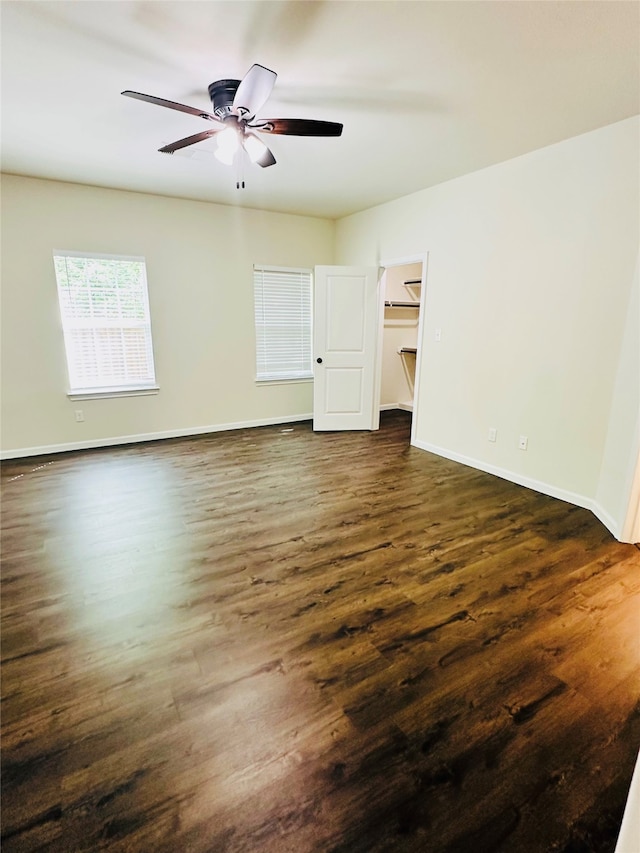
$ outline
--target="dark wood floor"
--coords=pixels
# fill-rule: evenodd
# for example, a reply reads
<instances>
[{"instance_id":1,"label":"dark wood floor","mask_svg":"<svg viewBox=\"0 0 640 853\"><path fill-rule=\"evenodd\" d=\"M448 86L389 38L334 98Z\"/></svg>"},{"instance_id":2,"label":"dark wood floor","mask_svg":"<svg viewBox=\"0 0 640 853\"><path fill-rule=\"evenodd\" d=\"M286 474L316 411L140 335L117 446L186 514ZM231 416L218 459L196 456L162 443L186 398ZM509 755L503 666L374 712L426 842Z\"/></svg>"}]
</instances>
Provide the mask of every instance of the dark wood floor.
<instances>
[{"instance_id":1,"label":"dark wood floor","mask_svg":"<svg viewBox=\"0 0 640 853\"><path fill-rule=\"evenodd\" d=\"M519 853L613 851L640 740L640 550L617 542L590 513L410 447L408 415L387 412L379 433L313 434L308 423L11 462L3 465L2 682L3 791L2 850L276 853L415 851L422 853Z\"/></svg>"}]
</instances>

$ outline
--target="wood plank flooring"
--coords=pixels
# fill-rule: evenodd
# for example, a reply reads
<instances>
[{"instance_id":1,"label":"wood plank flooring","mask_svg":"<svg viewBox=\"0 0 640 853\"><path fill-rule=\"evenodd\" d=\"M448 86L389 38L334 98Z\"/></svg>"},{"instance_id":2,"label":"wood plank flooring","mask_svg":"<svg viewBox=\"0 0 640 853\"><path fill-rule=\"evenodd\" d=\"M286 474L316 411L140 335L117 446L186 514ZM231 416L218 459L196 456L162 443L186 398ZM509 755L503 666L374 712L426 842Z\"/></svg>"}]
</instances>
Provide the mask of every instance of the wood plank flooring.
<instances>
[{"instance_id":1,"label":"wood plank flooring","mask_svg":"<svg viewBox=\"0 0 640 853\"><path fill-rule=\"evenodd\" d=\"M409 414L388 412L378 433L314 434L307 423L9 462L2 468L2 851L153 851L157 853L373 853L398 850L425 853L603 853L613 851L640 741L640 550L617 542L590 513L409 446Z\"/></svg>"}]
</instances>

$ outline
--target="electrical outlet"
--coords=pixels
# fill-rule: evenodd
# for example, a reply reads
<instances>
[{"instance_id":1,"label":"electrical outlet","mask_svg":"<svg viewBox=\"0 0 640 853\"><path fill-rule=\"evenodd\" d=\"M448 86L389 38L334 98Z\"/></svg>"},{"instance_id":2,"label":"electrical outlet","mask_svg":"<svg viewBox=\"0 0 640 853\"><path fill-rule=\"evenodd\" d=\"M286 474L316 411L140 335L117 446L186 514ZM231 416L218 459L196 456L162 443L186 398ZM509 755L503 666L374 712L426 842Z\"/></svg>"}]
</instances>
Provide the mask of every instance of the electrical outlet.
<instances>
[{"instance_id":1,"label":"electrical outlet","mask_svg":"<svg viewBox=\"0 0 640 853\"><path fill-rule=\"evenodd\" d=\"M518 446L520 450L526 451L528 447L528 440L527 436L521 435L519 439L519 442Z\"/></svg>"},{"instance_id":2,"label":"electrical outlet","mask_svg":"<svg viewBox=\"0 0 640 853\"><path fill-rule=\"evenodd\" d=\"M488 436L488 440L491 442L496 442L497 438L497 429L495 428L490 428L489 431Z\"/></svg>"},{"instance_id":3,"label":"electrical outlet","mask_svg":"<svg viewBox=\"0 0 640 853\"><path fill-rule=\"evenodd\" d=\"M76 423L80 423L84 422L84 415L83 410L78 409L74 413Z\"/></svg>"}]
</instances>

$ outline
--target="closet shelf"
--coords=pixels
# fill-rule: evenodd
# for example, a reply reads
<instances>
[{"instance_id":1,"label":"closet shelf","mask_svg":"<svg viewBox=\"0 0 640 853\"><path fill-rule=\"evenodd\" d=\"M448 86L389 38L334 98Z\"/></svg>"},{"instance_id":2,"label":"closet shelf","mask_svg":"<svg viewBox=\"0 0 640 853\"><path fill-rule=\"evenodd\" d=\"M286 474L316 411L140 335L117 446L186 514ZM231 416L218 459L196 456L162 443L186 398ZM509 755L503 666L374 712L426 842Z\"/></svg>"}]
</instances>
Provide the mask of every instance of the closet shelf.
<instances>
[{"instance_id":1,"label":"closet shelf","mask_svg":"<svg viewBox=\"0 0 640 853\"><path fill-rule=\"evenodd\" d=\"M404 307L419 308L421 303L414 301L394 301L385 301L385 307L389 307L393 308Z\"/></svg>"},{"instance_id":2,"label":"closet shelf","mask_svg":"<svg viewBox=\"0 0 640 853\"><path fill-rule=\"evenodd\" d=\"M403 283L404 286L414 286L421 285L422 281L422 280L418 278L419 279L415 279L405 280Z\"/></svg>"},{"instance_id":3,"label":"closet shelf","mask_svg":"<svg viewBox=\"0 0 640 853\"><path fill-rule=\"evenodd\" d=\"M398 349L398 353L400 354L407 353L416 354L417 352L417 348L415 347L406 347L406 346Z\"/></svg>"}]
</instances>

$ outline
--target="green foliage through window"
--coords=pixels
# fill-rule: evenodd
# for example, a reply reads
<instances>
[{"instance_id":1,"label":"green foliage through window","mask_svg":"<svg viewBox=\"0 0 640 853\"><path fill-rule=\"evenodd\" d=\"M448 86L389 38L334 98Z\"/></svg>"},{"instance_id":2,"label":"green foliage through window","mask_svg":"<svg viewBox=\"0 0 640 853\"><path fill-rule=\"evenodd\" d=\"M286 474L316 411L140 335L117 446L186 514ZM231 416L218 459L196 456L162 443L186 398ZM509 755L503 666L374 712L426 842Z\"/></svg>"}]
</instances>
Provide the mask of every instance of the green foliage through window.
<instances>
[{"instance_id":1,"label":"green foliage through window","mask_svg":"<svg viewBox=\"0 0 640 853\"><path fill-rule=\"evenodd\" d=\"M155 379L145 263L143 259L87 255L66 252L53 254L63 328L71 393L143 389L155 386Z\"/></svg>"}]
</instances>

